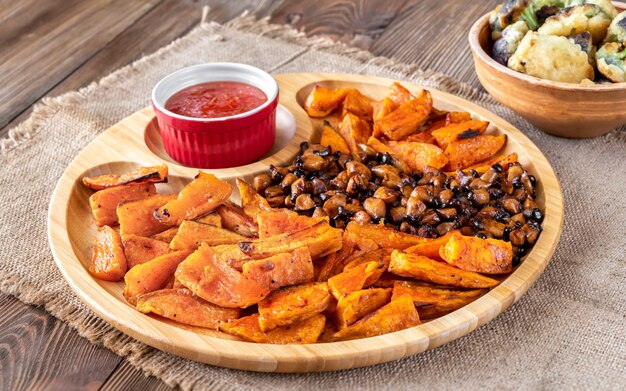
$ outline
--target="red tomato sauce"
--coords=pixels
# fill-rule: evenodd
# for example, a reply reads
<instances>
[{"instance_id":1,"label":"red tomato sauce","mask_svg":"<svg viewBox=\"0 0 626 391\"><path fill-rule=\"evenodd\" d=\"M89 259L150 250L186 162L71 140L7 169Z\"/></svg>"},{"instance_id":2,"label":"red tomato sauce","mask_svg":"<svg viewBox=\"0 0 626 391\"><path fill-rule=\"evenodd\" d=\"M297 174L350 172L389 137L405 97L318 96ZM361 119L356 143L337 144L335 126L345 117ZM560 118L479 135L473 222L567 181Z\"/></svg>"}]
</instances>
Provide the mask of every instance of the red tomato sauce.
<instances>
[{"instance_id":1,"label":"red tomato sauce","mask_svg":"<svg viewBox=\"0 0 626 391\"><path fill-rule=\"evenodd\" d=\"M165 104L165 108L170 111L177 114L189 117L200 118L217 118L230 116L246 112L254 109L260 106L268 100L264 92L255 86L239 82L227 81L219 81L217 82L209 82L193 85L179 91L170 97Z\"/></svg>"}]
</instances>

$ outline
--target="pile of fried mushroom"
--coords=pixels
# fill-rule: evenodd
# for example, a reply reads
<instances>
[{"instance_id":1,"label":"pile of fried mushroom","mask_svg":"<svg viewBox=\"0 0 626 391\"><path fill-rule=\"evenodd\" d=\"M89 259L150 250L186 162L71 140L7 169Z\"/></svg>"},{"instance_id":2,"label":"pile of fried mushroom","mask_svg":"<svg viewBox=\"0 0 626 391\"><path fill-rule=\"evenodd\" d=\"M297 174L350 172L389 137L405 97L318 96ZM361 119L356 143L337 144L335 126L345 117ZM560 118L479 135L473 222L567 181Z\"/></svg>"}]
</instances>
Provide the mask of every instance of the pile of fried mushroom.
<instances>
[{"instance_id":1,"label":"pile of fried mushroom","mask_svg":"<svg viewBox=\"0 0 626 391\"><path fill-rule=\"evenodd\" d=\"M494 42L491 56L498 62L514 70L544 79L569 83L614 83L626 81L626 12L618 13L611 0L507 0L492 11L490 18L491 35Z\"/></svg>"}]
</instances>

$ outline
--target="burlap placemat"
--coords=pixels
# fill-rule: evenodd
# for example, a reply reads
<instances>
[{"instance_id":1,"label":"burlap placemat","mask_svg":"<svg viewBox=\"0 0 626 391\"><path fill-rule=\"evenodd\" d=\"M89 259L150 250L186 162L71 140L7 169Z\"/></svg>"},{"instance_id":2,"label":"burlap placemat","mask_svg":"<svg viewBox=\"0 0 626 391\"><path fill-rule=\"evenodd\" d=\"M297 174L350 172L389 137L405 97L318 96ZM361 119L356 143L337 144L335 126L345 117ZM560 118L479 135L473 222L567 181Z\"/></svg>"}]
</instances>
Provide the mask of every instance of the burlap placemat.
<instances>
[{"instance_id":1,"label":"burlap placemat","mask_svg":"<svg viewBox=\"0 0 626 391\"><path fill-rule=\"evenodd\" d=\"M188 389L402 389L428 388L433 389L528 389L583 388L624 389L626 385L625 259L626 183L626 136L623 128L607 136L588 140L570 140L552 137L537 130L485 94L442 75L399 64L323 39L308 39L293 30L243 16L224 26L205 22L183 38L77 92L43 100L30 119L14 129L0 145L0 214L2 218L0 268L0 290L26 302L41 306L76 329L83 336L127 358L134 365L172 385ZM46 237L46 216L50 195L61 173L79 151L103 130L149 103L150 89L162 76L188 65L212 61L231 61L248 63L275 73L318 71L372 74L414 82L462 96L502 116L524 131L548 157L562 182L566 203L566 219L560 244L546 272L517 304L488 324L469 335L444 346L410 358L372 367L333 373L307 374L261 374L213 367L169 355L131 339L105 323L82 304L66 284L53 261Z\"/></svg>"}]
</instances>

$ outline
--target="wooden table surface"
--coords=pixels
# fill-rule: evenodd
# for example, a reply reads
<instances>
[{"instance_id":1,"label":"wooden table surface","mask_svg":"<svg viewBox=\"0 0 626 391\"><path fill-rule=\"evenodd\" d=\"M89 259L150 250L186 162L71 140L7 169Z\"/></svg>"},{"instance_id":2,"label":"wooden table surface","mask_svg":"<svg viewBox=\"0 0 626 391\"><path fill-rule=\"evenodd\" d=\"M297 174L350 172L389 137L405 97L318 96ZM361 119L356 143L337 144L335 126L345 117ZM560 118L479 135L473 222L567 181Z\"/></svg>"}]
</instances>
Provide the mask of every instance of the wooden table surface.
<instances>
[{"instance_id":1,"label":"wooden table surface","mask_svg":"<svg viewBox=\"0 0 626 391\"><path fill-rule=\"evenodd\" d=\"M475 1L453 0L276 0L18 0L0 0L0 129L0 138L30 114L32 105L45 96L55 96L81 87L163 46L186 33L200 21L202 7L208 4L211 8L208 19L223 23L247 10L257 17L269 17L273 23L290 24L310 35L324 35L399 61L442 72L480 88L474 71L466 37L471 24L500 1L494 0ZM10 296L0 294L0 390L41 389L169 389L167 385L153 377L147 377L124 359L101 346L93 345L64 323L47 314L43 309L27 305Z\"/></svg>"}]
</instances>

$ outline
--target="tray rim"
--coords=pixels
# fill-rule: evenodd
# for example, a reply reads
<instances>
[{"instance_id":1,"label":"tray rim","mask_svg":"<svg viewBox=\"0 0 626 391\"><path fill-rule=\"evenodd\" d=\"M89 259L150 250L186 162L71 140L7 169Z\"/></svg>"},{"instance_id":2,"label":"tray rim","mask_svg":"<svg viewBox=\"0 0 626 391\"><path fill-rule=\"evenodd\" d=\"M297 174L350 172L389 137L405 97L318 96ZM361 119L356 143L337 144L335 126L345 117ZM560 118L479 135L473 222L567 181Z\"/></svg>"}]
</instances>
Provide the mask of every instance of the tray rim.
<instances>
[{"instance_id":1,"label":"tray rim","mask_svg":"<svg viewBox=\"0 0 626 391\"><path fill-rule=\"evenodd\" d=\"M86 270L71 246L66 222L71 190L78 178L70 176L71 169L76 166L84 151L108 131L124 122L128 117L117 123L97 137L81 151L65 170L57 184L51 198L48 217L48 238L55 261L64 278L83 303L115 328L148 345L172 354L217 366L266 372L306 372L329 371L367 366L403 358L444 344L467 334L498 316L522 296L537 279L550 261L560 238L564 216L561 186L549 162L537 147L519 130L495 114L465 99L425 86L431 91L435 100L443 100L484 118L525 146L525 152L533 157L545 194L546 212L543 232L535 246L518 269L495 288L476 301L445 316L421 325L394 333L358 340L308 345L271 345L229 340L197 334L134 311L111 295ZM372 76L329 73L301 73L274 75L280 82L302 79L302 86L318 81L331 80L370 83L387 85L396 80ZM423 87L406 81L400 81L414 91ZM302 112L291 112L295 116L307 115Z\"/></svg>"}]
</instances>

